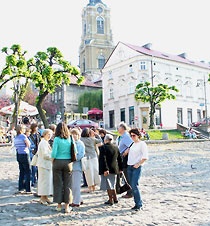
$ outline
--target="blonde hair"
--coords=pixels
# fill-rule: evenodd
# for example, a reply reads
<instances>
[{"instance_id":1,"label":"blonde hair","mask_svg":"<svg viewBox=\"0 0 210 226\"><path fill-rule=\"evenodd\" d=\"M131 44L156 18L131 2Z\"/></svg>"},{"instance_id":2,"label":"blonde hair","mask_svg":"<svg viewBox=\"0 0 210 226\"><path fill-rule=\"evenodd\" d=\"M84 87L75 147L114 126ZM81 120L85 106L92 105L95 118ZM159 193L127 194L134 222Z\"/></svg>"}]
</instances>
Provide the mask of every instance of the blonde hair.
<instances>
[{"instance_id":1,"label":"blonde hair","mask_svg":"<svg viewBox=\"0 0 210 226\"><path fill-rule=\"evenodd\" d=\"M74 128L70 131L72 133L70 134L75 134L80 136L81 134L82 133L78 130L80 129Z\"/></svg>"},{"instance_id":2,"label":"blonde hair","mask_svg":"<svg viewBox=\"0 0 210 226\"><path fill-rule=\"evenodd\" d=\"M45 129L42 134L43 137L48 134L50 134L48 133L52 134L52 130L50 129Z\"/></svg>"}]
</instances>

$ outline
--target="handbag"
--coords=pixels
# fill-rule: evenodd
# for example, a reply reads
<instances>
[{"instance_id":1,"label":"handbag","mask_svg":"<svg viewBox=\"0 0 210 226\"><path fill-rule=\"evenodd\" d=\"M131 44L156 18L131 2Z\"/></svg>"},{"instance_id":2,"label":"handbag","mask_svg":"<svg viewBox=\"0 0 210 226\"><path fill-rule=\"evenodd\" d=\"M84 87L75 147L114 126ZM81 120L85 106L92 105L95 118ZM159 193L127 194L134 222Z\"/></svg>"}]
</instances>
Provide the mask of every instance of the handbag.
<instances>
[{"instance_id":1,"label":"handbag","mask_svg":"<svg viewBox=\"0 0 210 226\"><path fill-rule=\"evenodd\" d=\"M131 189L131 187L128 183L125 177L124 173L120 173L122 174L118 174L118 183L116 185L116 192L117 194L121 194Z\"/></svg>"},{"instance_id":2,"label":"handbag","mask_svg":"<svg viewBox=\"0 0 210 226\"><path fill-rule=\"evenodd\" d=\"M71 143L70 152L71 158L71 162L75 162L77 160L76 155L77 152L75 143L72 137L73 136L69 136L71 137Z\"/></svg>"},{"instance_id":3,"label":"handbag","mask_svg":"<svg viewBox=\"0 0 210 226\"><path fill-rule=\"evenodd\" d=\"M33 157L31 163L32 166L36 166L37 164L38 158L38 154L36 153Z\"/></svg>"},{"instance_id":4,"label":"handbag","mask_svg":"<svg viewBox=\"0 0 210 226\"><path fill-rule=\"evenodd\" d=\"M81 161L82 167L82 171L85 171L89 169L88 158L86 156L82 158Z\"/></svg>"}]
</instances>

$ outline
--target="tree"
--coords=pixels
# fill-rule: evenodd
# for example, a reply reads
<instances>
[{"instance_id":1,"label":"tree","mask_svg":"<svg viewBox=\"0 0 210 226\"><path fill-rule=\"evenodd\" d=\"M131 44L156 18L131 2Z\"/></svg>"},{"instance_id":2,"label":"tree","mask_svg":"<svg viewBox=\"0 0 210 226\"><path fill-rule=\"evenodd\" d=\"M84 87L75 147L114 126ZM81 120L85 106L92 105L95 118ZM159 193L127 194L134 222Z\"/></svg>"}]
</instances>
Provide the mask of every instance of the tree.
<instances>
[{"instance_id":1,"label":"tree","mask_svg":"<svg viewBox=\"0 0 210 226\"><path fill-rule=\"evenodd\" d=\"M88 109L95 108L103 109L103 103L102 90L98 90L96 91L91 91L87 92L87 91L80 95L78 102L79 113L83 111L83 107L87 107Z\"/></svg>"},{"instance_id":2,"label":"tree","mask_svg":"<svg viewBox=\"0 0 210 226\"><path fill-rule=\"evenodd\" d=\"M46 129L49 125L46 116L45 112L42 106L43 102L47 95L55 92L56 88L64 84L69 85L70 83L70 76L77 76L77 83L80 84L83 80L83 76L79 76L79 72L77 68L71 65L68 61L64 60L61 52L55 47L49 47L46 52L38 52L35 57L28 61L28 67L34 68L34 72L31 73L31 78L34 84L38 91L38 94L36 104L37 109Z\"/></svg>"},{"instance_id":3,"label":"tree","mask_svg":"<svg viewBox=\"0 0 210 226\"><path fill-rule=\"evenodd\" d=\"M20 102L23 98L25 94L26 88L29 80L30 74L30 72L27 66L27 61L25 57L26 51L22 51L21 46L16 44L12 45L11 48L5 47L4 47L1 52L6 54L6 62L0 76L0 89L2 89L9 81L13 81L14 85L13 89L14 93L15 107L13 115L13 122L16 126L17 124L17 119Z\"/></svg>"},{"instance_id":4,"label":"tree","mask_svg":"<svg viewBox=\"0 0 210 226\"><path fill-rule=\"evenodd\" d=\"M150 123L149 128L152 129L154 128L154 117L156 109L156 107L161 105L161 103L168 99L168 100L175 99L176 99L176 96L172 93L177 92L178 92L178 89L174 86L170 86L162 84L158 84L156 87L150 86L152 85L148 82L144 82L146 83L141 83L136 86L135 97L135 98L137 101L141 101L144 103L149 103L150 105L150 114L149 112L150 118Z\"/></svg>"}]
</instances>

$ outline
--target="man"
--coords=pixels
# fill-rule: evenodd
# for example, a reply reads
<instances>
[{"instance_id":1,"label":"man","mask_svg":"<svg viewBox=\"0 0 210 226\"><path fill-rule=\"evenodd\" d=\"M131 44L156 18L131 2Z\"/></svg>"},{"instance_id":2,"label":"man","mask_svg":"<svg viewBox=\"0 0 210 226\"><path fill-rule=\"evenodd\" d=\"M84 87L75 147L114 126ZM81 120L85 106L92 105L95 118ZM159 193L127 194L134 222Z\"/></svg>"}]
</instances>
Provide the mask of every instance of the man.
<instances>
[{"instance_id":1,"label":"man","mask_svg":"<svg viewBox=\"0 0 210 226\"><path fill-rule=\"evenodd\" d=\"M120 123L118 127L118 132L120 135L120 137L118 139L118 145L120 153L123 159L123 172L127 180L129 184L129 181L127 171L127 166L128 156L129 148L132 146L133 142L127 130L127 125L124 123ZM128 190L126 195L122 196L124 198L132 198L132 189Z\"/></svg>"}]
</instances>

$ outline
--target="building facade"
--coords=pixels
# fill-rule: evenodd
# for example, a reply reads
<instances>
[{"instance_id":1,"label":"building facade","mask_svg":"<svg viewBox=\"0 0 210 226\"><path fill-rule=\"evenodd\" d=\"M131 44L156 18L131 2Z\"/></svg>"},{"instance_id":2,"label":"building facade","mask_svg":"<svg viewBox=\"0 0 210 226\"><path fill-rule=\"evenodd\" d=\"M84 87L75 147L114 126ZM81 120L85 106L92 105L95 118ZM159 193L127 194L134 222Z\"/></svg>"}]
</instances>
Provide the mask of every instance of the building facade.
<instances>
[{"instance_id":1,"label":"building facade","mask_svg":"<svg viewBox=\"0 0 210 226\"><path fill-rule=\"evenodd\" d=\"M67 114L72 115L76 113L84 113L78 111L78 103L80 95L81 95L85 92L89 92L94 91L101 90L102 87L89 81L89 80L85 78L84 82L79 86L78 86L76 77L71 76L71 83L69 86L65 85L62 86L57 88L55 93L51 94L51 98L52 102L56 104L57 108L57 114L59 114L62 119L64 119L64 115ZM55 121L57 116L56 114L51 120L51 121ZM72 118L68 119L71 120ZM91 109L86 109L89 110Z\"/></svg>"},{"instance_id":2,"label":"building facade","mask_svg":"<svg viewBox=\"0 0 210 226\"><path fill-rule=\"evenodd\" d=\"M93 81L98 80L101 76L101 70L114 48L112 36L112 33L110 19L110 8L106 5L100 0L89 0L88 5L83 9L82 16L82 32L81 43L79 51L79 58L80 56L79 62L81 73L86 76L89 80Z\"/></svg>"},{"instance_id":3,"label":"building facade","mask_svg":"<svg viewBox=\"0 0 210 226\"><path fill-rule=\"evenodd\" d=\"M114 128L122 121L126 122L128 125L148 128L149 124L149 104L136 101L134 97L135 89L136 85L142 82L148 81L154 86L160 84L175 85L179 91L176 95L176 100L166 100L161 106L156 109L155 120L156 127L163 126L163 128L176 128L177 122L190 127L191 122L196 121L207 116L210 109L210 98L209 94L210 88L208 80L210 71L210 65L203 62L197 62L191 61L186 58L186 54L175 55L167 54L152 50L150 44L140 47L119 42L112 53L103 70L103 89L104 93L103 97L104 105L104 123L107 128Z\"/></svg>"}]
</instances>

